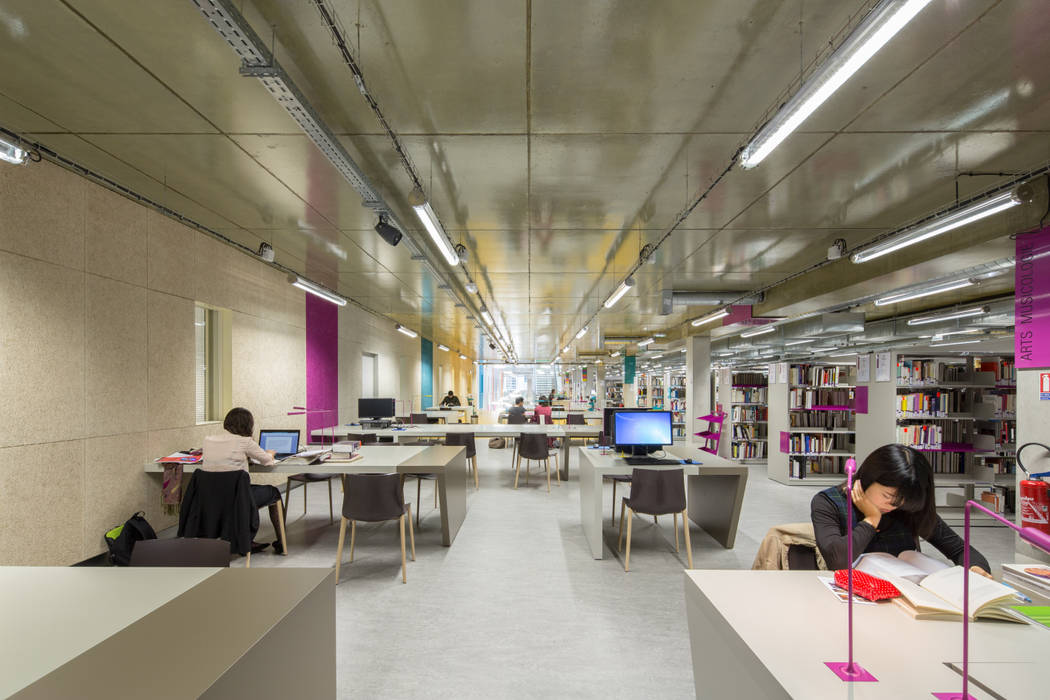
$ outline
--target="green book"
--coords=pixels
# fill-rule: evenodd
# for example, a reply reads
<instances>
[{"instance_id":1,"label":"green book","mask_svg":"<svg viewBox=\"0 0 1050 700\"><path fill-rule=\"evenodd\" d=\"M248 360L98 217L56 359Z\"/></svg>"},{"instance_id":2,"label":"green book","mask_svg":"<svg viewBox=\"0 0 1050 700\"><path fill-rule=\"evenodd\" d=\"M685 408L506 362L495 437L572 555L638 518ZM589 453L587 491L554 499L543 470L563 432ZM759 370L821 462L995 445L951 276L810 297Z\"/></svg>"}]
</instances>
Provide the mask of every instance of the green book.
<instances>
[{"instance_id":1,"label":"green book","mask_svg":"<svg viewBox=\"0 0 1050 700\"><path fill-rule=\"evenodd\" d=\"M1010 606L1011 610L1016 612L1021 617L1044 627L1050 630L1050 606L1022 605Z\"/></svg>"}]
</instances>

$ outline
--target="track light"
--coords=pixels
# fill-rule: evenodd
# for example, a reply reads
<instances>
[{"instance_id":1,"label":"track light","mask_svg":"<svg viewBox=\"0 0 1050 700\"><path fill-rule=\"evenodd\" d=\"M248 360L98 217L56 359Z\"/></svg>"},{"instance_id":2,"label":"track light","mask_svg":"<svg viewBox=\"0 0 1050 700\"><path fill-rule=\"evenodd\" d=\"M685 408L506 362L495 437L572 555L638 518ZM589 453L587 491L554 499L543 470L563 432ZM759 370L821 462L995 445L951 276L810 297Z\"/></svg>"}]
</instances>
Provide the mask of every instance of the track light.
<instances>
[{"instance_id":1,"label":"track light","mask_svg":"<svg viewBox=\"0 0 1050 700\"><path fill-rule=\"evenodd\" d=\"M445 352L449 351L449 347L442 344L437 344L437 348L442 351L446 351Z\"/></svg>"},{"instance_id":2,"label":"track light","mask_svg":"<svg viewBox=\"0 0 1050 700\"><path fill-rule=\"evenodd\" d=\"M415 190L410 198L410 203L417 216L440 251L448 264L454 266L460 263L459 257L447 237L436 215L423 194L420 190Z\"/></svg>"},{"instance_id":3,"label":"track light","mask_svg":"<svg viewBox=\"0 0 1050 700\"><path fill-rule=\"evenodd\" d=\"M460 352L459 357L462 360L466 360L468 359L467 356L461 353Z\"/></svg>"},{"instance_id":4,"label":"track light","mask_svg":"<svg viewBox=\"0 0 1050 700\"><path fill-rule=\"evenodd\" d=\"M874 303L878 306L893 304L959 289L973 285L973 282L968 279L964 279L945 282L909 291L893 293L887 295L876 299Z\"/></svg>"},{"instance_id":5,"label":"track light","mask_svg":"<svg viewBox=\"0 0 1050 700\"><path fill-rule=\"evenodd\" d=\"M705 316L692 320L690 326L697 327L708 323L725 317L729 315L729 310L724 308Z\"/></svg>"},{"instance_id":6,"label":"track light","mask_svg":"<svg viewBox=\"0 0 1050 700\"><path fill-rule=\"evenodd\" d=\"M386 242L392 246L397 246L401 239L403 233L389 223L385 215L380 215L379 220L374 227L377 234Z\"/></svg>"},{"instance_id":7,"label":"track light","mask_svg":"<svg viewBox=\"0 0 1050 700\"><path fill-rule=\"evenodd\" d=\"M589 328L589 326L585 326L579 330L575 336L576 339L581 339L588 332Z\"/></svg>"},{"instance_id":8,"label":"track light","mask_svg":"<svg viewBox=\"0 0 1050 700\"><path fill-rule=\"evenodd\" d=\"M946 314L941 314L933 316L927 316L910 319L906 322L908 326L914 326L923 325L979 316L988 313L990 307L982 306L962 310Z\"/></svg>"},{"instance_id":9,"label":"track light","mask_svg":"<svg viewBox=\"0 0 1050 700\"><path fill-rule=\"evenodd\" d=\"M653 343L655 339L653 337L650 337L638 342L637 345L639 347L644 347Z\"/></svg>"},{"instance_id":10,"label":"track light","mask_svg":"<svg viewBox=\"0 0 1050 700\"><path fill-rule=\"evenodd\" d=\"M415 338L419 335L414 331L399 324L396 325L396 330L401 333L411 338Z\"/></svg>"},{"instance_id":11,"label":"track light","mask_svg":"<svg viewBox=\"0 0 1050 700\"><path fill-rule=\"evenodd\" d=\"M0 138L0 160L13 164L18 165L24 164L28 157L28 152L22 148L19 143L13 143L4 138Z\"/></svg>"},{"instance_id":12,"label":"track light","mask_svg":"<svg viewBox=\"0 0 1050 700\"><path fill-rule=\"evenodd\" d=\"M478 292L478 287L476 283L472 281L468 281L466 285L466 289L468 293L475 294Z\"/></svg>"},{"instance_id":13,"label":"track light","mask_svg":"<svg viewBox=\"0 0 1050 700\"><path fill-rule=\"evenodd\" d=\"M344 306L348 303L346 299L334 293L329 291L318 285L294 274L289 274L288 281L294 286L308 293L340 306Z\"/></svg>"},{"instance_id":14,"label":"track light","mask_svg":"<svg viewBox=\"0 0 1050 700\"><path fill-rule=\"evenodd\" d=\"M772 324L768 324L752 330L741 332L740 337L744 338L748 338L773 332L777 328Z\"/></svg>"},{"instance_id":15,"label":"track light","mask_svg":"<svg viewBox=\"0 0 1050 700\"><path fill-rule=\"evenodd\" d=\"M611 308L636 284L631 276L627 277L613 293L604 303L604 308Z\"/></svg>"},{"instance_id":16,"label":"track light","mask_svg":"<svg viewBox=\"0 0 1050 700\"><path fill-rule=\"evenodd\" d=\"M802 85L799 89L758 132L741 153L741 165L745 168L754 168L795 130L920 11L928 4L931 0L883 0L861 22L840 45Z\"/></svg>"},{"instance_id":17,"label":"track light","mask_svg":"<svg viewBox=\"0 0 1050 700\"><path fill-rule=\"evenodd\" d=\"M985 199L917 226L906 229L856 253L851 258L854 263L862 263L872 260L993 215L1022 203L1021 197L1014 191L1008 191Z\"/></svg>"}]
</instances>

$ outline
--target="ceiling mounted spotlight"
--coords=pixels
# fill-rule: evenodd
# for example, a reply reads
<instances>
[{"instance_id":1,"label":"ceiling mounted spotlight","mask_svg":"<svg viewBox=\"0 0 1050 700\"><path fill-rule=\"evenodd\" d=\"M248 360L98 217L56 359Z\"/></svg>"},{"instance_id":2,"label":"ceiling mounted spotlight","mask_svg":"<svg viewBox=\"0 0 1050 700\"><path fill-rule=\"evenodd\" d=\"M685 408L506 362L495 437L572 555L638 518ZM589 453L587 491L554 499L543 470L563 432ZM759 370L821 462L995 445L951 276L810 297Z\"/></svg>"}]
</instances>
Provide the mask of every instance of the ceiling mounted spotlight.
<instances>
[{"instance_id":1,"label":"ceiling mounted spotlight","mask_svg":"<svg viewBox=\"0 0 1050 700\"><path fill-rule=\"evenodd\" d=\"M260 243L260 245L256 255L267 262L274 262L275 258L275 254L274 250L270 244L264 241Z\"/></svg>"},{"instance_id":2,"label":"ceiling mounted spotlight","mask_svg":"<svg viewBox=\"0 0 1050 700\"><path fill-rule=\"evenodd\" d=\"M468 250L464 244L460 243L456 244L454 249L458 257L461 264L466 264L469 259L469 254Z\"/></svg>"},{"instance_id":3,"label":"ceiling mounted spotlight","mask_svg":"<svg viewBox=\"0 0 1050 700\"><path fill-rule=\"evenodd\" d=\"M613 293L604 303L604 308L612 308L635 284L635 282L630 276L625 279Z\"/></svg>"},{"instance_id":4,"label":"ceiling mounted spotlight","mask_svg":"<svg viewBox=\"0 0 1050 700\"><path fill-rule=\"evenodd\" d=\"M465 287L468 293L475 294L478 292L478 287L476 283L472 281L468 281Z\"/></svg>"},{"instance_id":5,"label":"ceiling mounted spotlight","mask_svg":"<svg viewBox=\"0 0 1050 700\"><path fill-rule=\"evenodd\" d=\"M377 234L386 242L392 246L397 246L401 239L403 234L395 227L390 224L385 214L380 214L379 219L374 228Z\"/></svg>"},{"instance_id":6,"label":"ceiling mounted spotlight","mask_svg":"<svg viewBox=\"0 0 1050 700\"><path fill-rule=\"evenodd\" d=\"M396 325L396 330L401 333L411 338L415 338L419 335L414 331L399 324Z\"/></svg>"}]
</instances>

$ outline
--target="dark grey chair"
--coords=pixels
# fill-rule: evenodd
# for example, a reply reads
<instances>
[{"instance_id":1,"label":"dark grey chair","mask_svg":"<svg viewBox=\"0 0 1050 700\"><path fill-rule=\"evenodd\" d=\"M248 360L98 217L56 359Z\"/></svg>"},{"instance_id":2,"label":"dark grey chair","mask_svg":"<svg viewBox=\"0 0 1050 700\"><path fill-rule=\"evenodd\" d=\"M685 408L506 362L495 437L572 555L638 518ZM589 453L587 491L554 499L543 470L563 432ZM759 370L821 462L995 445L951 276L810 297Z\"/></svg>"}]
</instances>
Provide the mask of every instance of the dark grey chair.
<instances>
[{"instance_id":1,"label":"dark grey chair","mask_svg":"<svg viewBox=\"0 0 1050 700\"><path fill-rule=\"evenodd\" d=\"M347 522L351 522L350 557L349 562L353 562L356 534L356 522L380 522L394 519L399 520L402 572L403 583L407 583L405 538L405 522L407 516L411 547L411 559L415 560L414 532L411 516L411 505L404 501L401 477L397 474L351 474L344 478L344 492L337 558L335 567L336 581L338 585Z\"/></svg>"},{"instance_id":2,"label":"dark grey chair","mask_svg":"<svg viewBox=\"0 0 1050 700\"><path fill-rule=\"evenodd\" d=\"M133 548L130 560L130 566L137 567L230 567L230 546L226 541L219 539L197 538L173 538L171 539L155 539L138 541Z\"/></svg>"},{"instance_id":3,"label":"dark grey chair","mask_svg":"<svg viewBox=\"0 0 1050 700\"><path fill-rule=\"evenodd\" d=\"M445 446L466 446L466 457L469 463L468 468L472 467L476 490L479 490L479 479L476 456L476 436L474 432L468 433L450 433L445 435Z\"/></svg>"},{"instance_id":4,"label":"dark grey chair","mask_svg":"<svg viewBox=\"0 0 1050 700\"><path fill-rule=\"evenodd\" d=\"M528 422L528 418L523 414L518 415L508 414L507 417L507 425L516 425L525 424ZM516 438L510 438L513 440L512 455L512 469L516 463L516 458L518 445Z\"/></svg>"},{"instance_id":5,"label":"dark grey chair","mask_svg":"<svg viewBox=\"0 0 1050 700\"><path fill-rule=\"evenodd\" d=\"M622 498L618 549L622 551L625 510L627 521L627 548L624 562L625 572L629 570L629 563L631 543L631 527L634 513L641 513L656 516L669 513L674 514L675 544L676 552L679 552L679 543L677 521L679 513L682 517L685 543L687 552L688 568L693 568L684 479L684 471L680 469L657 470L651 469L633 469L631 496Z\"/></svg>"},{"instance_id":6,"label":"dark grey chair","mask_svg":"<svg viewBox=\"0 0 1050 700\"><path fill-rule=\"evenodd\" d=\"M551 472L549 459L550 455L548 445L548 439L545 435L539 434L521 433L518 438L519 444L515 472L515 480L514 489L518 488L521 460L526 459L526 484L529 480L530 468L529 461L542 461L546 467L547 483L547 491L550 492L550 480ZM556 470L559 487L560 485L560 473Z\"/></svg>"}]
</instances>

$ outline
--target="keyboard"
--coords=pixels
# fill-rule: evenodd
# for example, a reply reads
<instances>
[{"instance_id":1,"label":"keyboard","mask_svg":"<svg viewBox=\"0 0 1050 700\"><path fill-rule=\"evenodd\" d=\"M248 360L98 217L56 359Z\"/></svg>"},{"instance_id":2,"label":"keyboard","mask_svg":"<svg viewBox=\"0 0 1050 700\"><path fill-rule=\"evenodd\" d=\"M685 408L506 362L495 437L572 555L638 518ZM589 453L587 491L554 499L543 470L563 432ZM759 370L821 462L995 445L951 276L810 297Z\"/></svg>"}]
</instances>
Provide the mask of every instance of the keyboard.
<instances>
[{"instance_id":1,"label":"keyboard","mask_svg":"<svg viewBox=\"0 0 1050 700\"><path fill-rule=\"evenodd\" d=\"M624 460L628 465L633 466L664 465L681 465L682 461L679 459L674 459L638 457L625 457Z\"/></svg>"}]
</instances>

